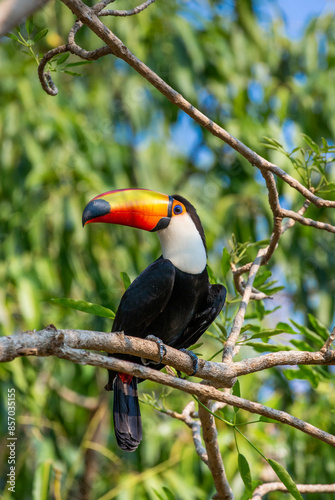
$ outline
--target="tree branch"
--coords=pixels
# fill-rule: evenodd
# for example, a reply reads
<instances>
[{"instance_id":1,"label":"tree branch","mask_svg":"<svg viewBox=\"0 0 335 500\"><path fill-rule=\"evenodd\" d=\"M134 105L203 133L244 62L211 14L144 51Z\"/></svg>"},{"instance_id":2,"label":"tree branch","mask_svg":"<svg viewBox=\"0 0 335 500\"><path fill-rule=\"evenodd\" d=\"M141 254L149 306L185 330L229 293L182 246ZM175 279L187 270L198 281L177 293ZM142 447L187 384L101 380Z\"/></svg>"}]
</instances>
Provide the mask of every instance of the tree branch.
<instances>
[{"instance_id":1,"label":"tree branch","mask_svg":"<svg viewBox=\"0 0 335 500\"><path fill-rule=\"evenodd\" d=\"M260 249L250 269L248 280L243 294L239 309L234 319L233 325L230 333L225 345L222 358L223 362L231 363L232 361L234 348L238 339L243 324L246 311L251 296L253 283L260 266L266 250L264 249Z\"/></svg>"},{"instance_id":2,"label":"tree branch","mask_svg":"<svg viewBox=\"0 0 335 500\"><path fill-rule=\"evenodd\" d=\"M255 489L251 500L261 500L264 496L270 492L275 491L281 491L287 493L288 491L284 484L280 482L273 482L269 483L265 483L259 486ZM335 483L332 484L296 484L297 487L300 493L335 493Z\"/></svg>"},{"instance_id":3,"label":"tree branch","mask_svg":"<svg viewBox=\"0 0 335 500\"><path fill-rule=\"evenodd\" d=\"M135 337L126 336L122 333L112 332L108 333L83 330L58 330L50 326L42 330L31 332L26 332L9 336L0 337L0 362L8 362L23 356L43 356L57 355L57 348L61 345L75 349L87 349L106 352L128 354L158 361L159 357L156 343ZM216 383L222 387L231 387L236 377L253 373L277 366L286 365L335 365L335 350L330 350L329 347L316 352L291 350L267 354L233 363L220 363L199 359L198 373L194 376ZM187 374L192 373L194 369L190 357L186 354L169 346L165 346L166 350L162 363L173 366L174 368ZM332 335L327 342L331 344Z\"/></svg>"},{"instance_id":4,"label":"tree branch","mask_svg":"<svg viewBox=\"0 0 335 500\"><path fill-rule=\"evenodd\" d=\"M194 401L190 401L185 407L181 414L168 409L160 410L164 413L174 418L184 422L192 431L192 436L196 451L201 460L208 466L208 455L206 450L202 443L201 436L201 425L199 421L195 418L193 418L195 407Z\"/></svg>"},{"instance_id":5,"label":"tree branch","mask_svg":"<svg viewBox=\"0 0 335 500\"><path fill-rule=\"evenodd\" d=\"M217 439L217 430L214 416L210 413L207 410L204 406L210 408L211 404L209 400L204 398L199 398L199 401L205 406L199 405L199 417L202 425L203 435L208 457L208 466L212 475L217 492L217 493L213 498L225 500L233 500L233 494L227 479Z\"/></svg>"},{"instance_id":6,"label":"tree branch","mask_svg":"<svg viewBox=\"0 0 335 500\"><path fill-rule=\"evenodd\" d=\"M151 4L155 2L155 0L147 0L140 5L130 10L107 10L103 11L98 15L103 16L120 16L122 17L135 15L141 12L151 5Z\"/></svg>"},{"instance_id":7,"label":"tree branch","mask_svg":"<svg viewBox=\"0 0 335 500\"><path fill-rule=\"evenodd\" d=\"M59 330L48 327L40 331L28 332L0 338L0 362L11 361L17 357L32 355L37 356L44 356L55 355L59 344L75 349L88 349L113 353L130 354L155 361L159 360L158 348L155 342L134 337L125 336L123 332L115 333L96 332L83 330ZM229 370L220 363L210 362L200 359L196 376L211 381L230 387L233 385ZM194 369L192 361L189 355L171 347L165 346L166 352L161 363L171 365L176 369L187 374L193 373Z\"/></svg>"},{"instance_id":8,"label":"tree branch","mask_svg":"<svg viewBox=\"0 0 335 500\"><path fill-rule=\"evenodd\" d=\"M40 336L33 332L0 338L0 361L9 361L18 356L36 355L41 356L53 355L79 364L95 366L129 374L140 378L147 379L175 388L202 398L216 400L245 410L249 412L265 416L294 427L335 447L335 436L321 430L314 426L292 416L285 412L270 408L255 402L249 401L239 397L224 393L212 387L177 378L141 365L69 347L65 344L66 340L70 345L72 341L77 346L90 344L89 335L95 332L84 332L84 338L81 343L78 331L70 331L73 336L66 337L69 331L53 331L49 329L46 333L47 340L43 343ZM91 342L95 349L103 349L103 341L98 337L109 336L114 340L110 343L115 343L115 337L126 338L121 335L101 333ZM142 339L135 340L143 344L137 353L148 358L154 358L153 354L148 355L143 345L150 343L157 349L156 344ZM335 351L328 351L324 356L334 358ZM230 371L235 365L231 363L222 369ZM135 354L134 347L129 347L128 352ZM127 338L131 345L135 338ZM106 341L106 351L110 350L110 346ZM190 364L185 360L184 365ZM211 366L220 364L210 363ZM188 356L179 352L179 355ZM167 346L167 350L173 349ZM121 345L125 345L121 340ZM189 366L189 371L193 370Z\"/></svg>"}]
</instances>

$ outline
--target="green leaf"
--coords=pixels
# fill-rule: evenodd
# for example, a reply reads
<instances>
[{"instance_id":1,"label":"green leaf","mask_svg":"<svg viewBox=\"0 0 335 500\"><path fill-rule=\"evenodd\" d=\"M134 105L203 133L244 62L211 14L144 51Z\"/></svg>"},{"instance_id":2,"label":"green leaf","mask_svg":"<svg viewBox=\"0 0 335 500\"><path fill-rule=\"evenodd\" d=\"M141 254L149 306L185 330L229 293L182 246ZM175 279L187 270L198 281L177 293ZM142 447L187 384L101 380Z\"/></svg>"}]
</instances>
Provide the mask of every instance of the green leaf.
<instances>
[{"instance_id":1,"label":"green leaf","mask_svg":"<svg viewBox=\"0 0 335 500\"><path fill-rule=\"evenodd\" d=\"M60 305L91 314L97 316L109 318L114 319L115 313L111 310L102 306L81 300L70 299L66 298L51 298L50 300L55 303Z\"/></svg>"},{"instance_id":2,"label":"green leaf","mask_svg":"<svg viewBox=\"0 0 335 500\"><path fill-rule=\"evenodd\" d=\"M48 28L44 29L40 31L34 36L33 41L35 43L42 39L42 38L46 36L49 30L47 29Z\"/></svg>"},{"instance_id":3,"label":"green leaf","mask_svg":"<svg viewBox=\"0 0 335 500\"><path fill-rule=\"evenodd\" d=\"M160 494L157 490L153 489L153 490L155 494L159 500L167 500L163 497L164 496Z\"/></svg>"},{"instance_id":4,"label":"green leaf","mask_svg":"<svg viewBox=\"0 0 335 500\"><path fill-rule=\"evenodd\" d=\"M92 64L92 61L80 61L78 62L70 63L66 64L65 68L66 67L71 67L83 65Z\"/></svg>"},{"instance_id":5,"label":"green leaf","mask_svg":"<svg viewBox=\"0 0 335 500\"><path fill-rule=\"evenodd\" d=\"M12 33L9 33L5 35L6 37L12 39L16 41L19 41L19 38L17 36Z\"/></svg>"},{"instance_id":6,"label":"green leaf","mask_svg":"<svg viewBox=\"0 0 335 500\"><path fill-rule=\"evenodd\" d=\"M259 288L272 274L271 271L261 268L262 271L257 275L254 282L254 286L255 288Z\"/></svg>"},{"instance_id":7,"label":"green leaf","mask_svg":"<svg viewBox=\"0 0 335 500\"><path fill-rule=\"evenodd\" d=\"M286 333L293 334L297 335L299 333L293 329L290 325L284 322L279 322L276 326L276 328L285 330Z\"/></svg>"},{"instance_id":8,"label":"green leaf","mask_svg":"<svg viewBox=\"0 0 335 500\"><path fill-rule=\"evenodd\" d=\"M304 140L308 145L315 153L320 154L320 149L318 145L307 135L305 134L301 134Z\"/></svg>"},{"instance_id":9,"label":"green leaf","mask_svg":"<svg viewBox=\"0 0 335 500\"><path fill-rule=\"evenodd\" d=\"M120 275L124 285L126 291L128 289L131 284L131 281L129 275L125 272L121 272Z\"/></svg>"},{"instance_id":10,"label":"green leaf","mask_svg":"<svg viewBox=\"0 0 335 500\"><path fill-rule=\"evenodd\" d=\"M26 28L27 34L30 35L33 31L34 27L33 18L31 17L29 18L27 18L25 26Z\"/></svg>"},{"instance_id":11,"label":"green leaf","mask_svg":"<svg viewBox=\"0 0 335 500\"><path fill-rule=\"evenodd\" d=\"M249 324L244 325L241 329L241 334L250 330L250 331L258 333L260 331L260 327L261 326L248 323Z\"/></svg>"},{"instance_id":12,"label":"green leaf","mask_svg":"<svg viewBox=\"0 0 335 500\"><path fill-rule=\"evenodd\" d=\"M63 72L72 76L77 76L81 77L84 75L74 72L66 71L66 70Z\"/></svg>"},{"instance_id":13,"label":"green leaf","mask_svg":"<svg viewBox=\"0 0 335 500\"><path fill-rule=\"evenodd\" d=\"M237 379L233 387L232 393L234 396L241 397L240 386L239 380ZM233 407L234 411L236 414L239 410L239 408L237 407Z\"/></svg>"},{"instance_id":14,"label":"green leaf","mask_svg":"<svg viewBox=\"0 0 335 500\"><path fill-rule=\"evenodd\" d=\"M290 343L295 346L298 350L303 351L315 352L314 351L314 349L306 342L302 340L298 339L293 339L289 341L291 342Z\"/></svg>"},{"instance_id":15,"label":"green leaf","mask_svg":"<svg viewBox=\"0 0 335 500\"><path fill-rule=\"evenodd\" d=\"M308 317L309 321L313 328L315 332L317 332L324 341L326 341L330 335L330 332L327 327L311 314L308 314Z\"/></svg>"},{"instance_id":16,"label":"green leaf","mask_svg":"<svg viewBox=\"0 0 335 500\"><path fill-rule=\"evenodd\" d=\"M324 137L320 138L322 139L322 145L324 152L328 152L329 147L327 142L325 138Z\"/></svg>"},{"instance_id":17,"label":"green leaf","mask_svg":"<svg viewBox=\"0 0 335 500\"><path fill-rule=\"evenodd\" d=\"M51 467L52 460L48 459L40 464L37 468L34 475L32 497L33 495L33 500L47 500L48 496Z\"/></svg>"},{"instance_id":18,"label":"green leaf","mask_svg":"<svg viewBox=\"0 0 335 500\"><path fill-rule=\"evenodd\" d=\"M272 459L267 459L267 461L274 471L278 477L286 487L289 492L296 500L303 500L303 498L300 493L296 485L291 477L281 464Z\"/></svg>"},{"instance_id":19,"label":"green leaf","mask_svg":"<svg viewBox=\"0 0 335 500\"><path fill-rule=\"evenodd\" d=\"M221 263L221 265L223 277L226 277L227 274L230 269L230 255L226 248L223 248Z\"/></svg>"},{"instance_id":20,"label":"green leaf","mask_svg":"<svg viewBox=\"0 0 335 500\"><path fill-rule=\"evenodd\" d=\"M60 65L66 61L70 55L69 53L65 53L61 55L57 60L57 65Z\"/></svg>"},{"instance_id":21,"label":"green leaf","mask_svg":"<svg viewBox=\"0 0 335 500\"><path fill-rule=\"evenodd\" d=\"M260 422L270 423L274 423L278 424L278 421L275 420L264 416L260 416L259 421Z\"/></svg>"},{"instance_id":22,"label":"green leaf","mask_svg":"<svg viewBox=\"0 0 335 500\"><path fill-rule=\"evenodd\" d=\"M291 319L292 324L299 330L301 334L303 334L306 338L307 339L315 343L318 347L322 347L324 343L320 336L308 328L302 325L300 325L293 320Z\"/></svg>"},{"instance_id":23,"label":"green leaf","mask_svg":"<svg viewBox=\"0 0 335 500\"><path fill-rule=\"evenodd\" d=\"M335 183L333 182L329 182L320 189L318 189L317 193L325 193L334 192L335 190Z\"/></svg>"},{"instance_id":24,"label":"green leaf","mask_svg":"<svg viewBox=\"0 0 335 500\"><path fill-rule=\"evenodd\" d=\"M319 375L312 367L308 366L300 365L298 369L287 369L283 370L283 373L285 377L289 380L297 380L295 379L305 380L309 381L311 383L312 387L317 388L318 385L320 380L320 376Z\"/></svg>"},{"instance_id":25,"label":"green leaf","mask_svg":"<svg viewBox=\"0 0 335 500\"><path fill-rule=\"evenodd\" d=\"M237 379L233 387L232 394L238 397L241 397L240 384L238 379Z\"/></svg>"},{"instance_id":26,"label":"green leaf","mask_svg":"<svg viewBox=\"0 0 335 500\"><path fill-rule=\"evenodd\" d=\"M175 500L175 496L165 485L163 488L164 493L165 492L167 499L168 500Z\"/></svg>"},{"instance_id":27,"label":"green leaf","mask_svg":"<svg viewBox=\"0 0 335 500\"><path fill-rule=\"evenodd\" d=\"M250 340L258 338L267 338L284 333L287 333L285 329L276 329L278 328L271 330L264 330L257 333L256 333L250 337Z\"/></svg>"},{"instance_id":28,"label":"green leaf","mask_svg":"<svg viewBox=\"0 0 335 500\"><path fill-rule=\"evenodd\" d=\"M188 349L193 351L193 350L197 349L203 345L203 343L198 343L196 344L195 344L189 347Z\"/></svg>"},{"instance_id":29,"label":"green leaf","mask_svg":"<svg viewBox=\"0 0 335 500\"><path fill-rule=\"evenodd\" d=\"M271 344L259 342L246 342L240 345L242 346L242 347L247 345L248 346L252 347L258 352L272 352L285 351L292 350L292 348L288 346L284 345L275 344Z\"/></svg>"},{"instance_id":30,"label":"green leaf","mask_svg":"<svg viewBox=\"0 0 335 500\"><path fill-rule=\"evenodd\" d=\"M245 457L245 456L240 453L238 455L238 466L241 477L246 488L251 495L252 492L252 481L250 469L249 465Z\"/></svg>"}]
</instances>

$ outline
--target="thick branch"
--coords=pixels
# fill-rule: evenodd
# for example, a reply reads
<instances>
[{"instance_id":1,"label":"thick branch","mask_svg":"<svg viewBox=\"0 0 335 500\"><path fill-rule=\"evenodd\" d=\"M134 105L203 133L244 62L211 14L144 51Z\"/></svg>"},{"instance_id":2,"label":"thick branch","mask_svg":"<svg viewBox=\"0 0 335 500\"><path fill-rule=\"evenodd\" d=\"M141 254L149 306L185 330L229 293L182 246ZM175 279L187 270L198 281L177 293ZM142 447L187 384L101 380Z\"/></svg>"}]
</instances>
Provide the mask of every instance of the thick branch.
<instances>
[{"instance_id":1,"label":"thick branch","mask_svg":"<svg viewBox=\"0 0 335 500\"><path fill-rule=\"evenodd\" d=\"M17 357L28 356L46 356L55 355L55 351L60 344L76 349L88 349L113 353L117 352L142 357L156 361L159 359L157 346L154 342L134 337L129 337L119 333L110 333L80 330L59 330L49 327L39 331L22 333L9 336L0 337L0 362L6 362L11 361ZM200 359L197 376L209 381L215 382L224 386L231 387L235 378L239 376L253 373L273 367L284 365L335 365L335 350L329 350L332 336L327 344L328 348L316 352L302 351L286 351L267 354L230 364L211 362ZM161 361L185 373L193 373L192 361L188 355L166 345L166 354Z\"/></svg>"},{"instance_id":2,"label":"thick branch","mask_svg":"<svg viewBox=\"0 0 335 500\"><path fill-rule=\"evenodd\" d=\"M287 351L265 354L256 358L247 359L233 364L231 368L234 375L239 376L257 372L277 366L292 365L335 365L335 350L331 351L324 352L318 351L319 352L297 351Z\"/></svg>"},{"instance_id":3,"label":"thick branch","mask_svg":"<svg viewBox=\"0 0 335 500\"><path fill-rule=\"evenodd\" d=\"M88 349L105 352L130 354L158 361L159 357L157 346L155 342L134 337L128 337L121 333L113 333L95 332L83 330L59 330L48 328L37 332L28 332L0 338L0 362L12 361L16 357L31 355L40 356L54 355L58 345L62 344L75 349ZM198 371L196 376L230 387L232 386L232 381L228 371L222 364L199 359ZM187 374L193 373L194 369L190 356L176 349L166 346L166 353L161 361Z\"/></svg>"}]
</instances>

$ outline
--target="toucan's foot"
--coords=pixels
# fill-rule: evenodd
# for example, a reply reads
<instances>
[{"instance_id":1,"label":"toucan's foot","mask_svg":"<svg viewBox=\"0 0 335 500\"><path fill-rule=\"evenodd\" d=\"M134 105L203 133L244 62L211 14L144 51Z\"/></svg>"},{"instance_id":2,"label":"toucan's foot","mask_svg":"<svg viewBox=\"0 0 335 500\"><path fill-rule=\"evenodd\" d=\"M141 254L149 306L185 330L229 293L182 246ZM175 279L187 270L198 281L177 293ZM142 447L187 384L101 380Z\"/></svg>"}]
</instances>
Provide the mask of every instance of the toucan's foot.
<instances>
[{"instance_id":1,"label":"toucan's foot","mask_svg":"<svg viewBox=\"0 0 335 500\"><path fill-rule=\"evenodd\" d=\"M192 361L193 367L193 373L189 376L192 376L196 374L198 370L198 358L194 352L186 349L184 348L180 349L180 351L189 355Z\"/></svg>"},{"instance_id":2,"label":"toucan's foot","mask_svg":"<svg viewBox=\"0 0 335 500\"><path fill-rule=\"evenodd\" d=\"M144 339L146 340L150 340L156 343L159 349L159 357L160 355L159 361L148 360L144 358L141 358L142 363L146 366L150 364L159 364L163 361L162 360L166 353L166 349L162 340L157 337L153 335L149 335Z\"/></svg>"}]
</instances>

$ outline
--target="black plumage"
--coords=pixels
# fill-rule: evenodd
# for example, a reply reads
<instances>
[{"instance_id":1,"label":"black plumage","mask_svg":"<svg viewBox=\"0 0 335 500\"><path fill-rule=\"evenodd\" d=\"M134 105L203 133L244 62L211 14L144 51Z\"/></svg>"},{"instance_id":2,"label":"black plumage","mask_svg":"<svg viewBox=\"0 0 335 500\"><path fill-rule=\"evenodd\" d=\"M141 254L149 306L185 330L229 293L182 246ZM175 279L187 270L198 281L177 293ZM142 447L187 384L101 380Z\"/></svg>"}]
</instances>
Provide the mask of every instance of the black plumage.
<instances>
[{"instance_id":1,"label":"black plumage","mask_svg":"<svg viewBox=\"0 0 335 500\"><path fill-rule=\"evenodd\" d=\"M212 323L223 307L226 294L225 288L221 285L209 285L207 268L200 274L196 275L185 273L176 268L169 260L160 258L143 271L134 281L126 291L122 298L114 320L112 331L123 331L127 335L143 338L151 334L161 339L165 344L178 349L187 348L194 344ZM133 443L140 434L138 426L141 419L132 419L131 423L124 414L122 422L114 417L114 422L117 441L121 448L128 451L133 451L133 447L127 447L127 443ZM114 394L114 402L118 397L123 399L115 372L109 370L109 381L105 389L118 391L117 397ZM139 363L140 358L129 355L116 355L119 358ZM160 369L165 365L149 364L151 368ZM137 396L133 403L139 411ZM114 412L119 412L119 407L114 404ZM132 382L136 388L137 382L133 377Z\"/></svg>"}]
</instances>

